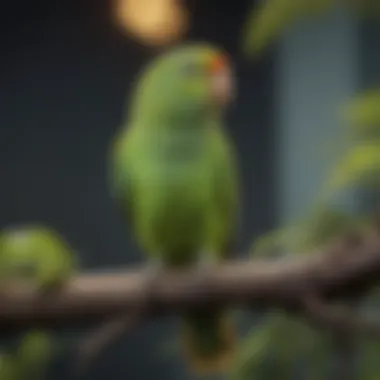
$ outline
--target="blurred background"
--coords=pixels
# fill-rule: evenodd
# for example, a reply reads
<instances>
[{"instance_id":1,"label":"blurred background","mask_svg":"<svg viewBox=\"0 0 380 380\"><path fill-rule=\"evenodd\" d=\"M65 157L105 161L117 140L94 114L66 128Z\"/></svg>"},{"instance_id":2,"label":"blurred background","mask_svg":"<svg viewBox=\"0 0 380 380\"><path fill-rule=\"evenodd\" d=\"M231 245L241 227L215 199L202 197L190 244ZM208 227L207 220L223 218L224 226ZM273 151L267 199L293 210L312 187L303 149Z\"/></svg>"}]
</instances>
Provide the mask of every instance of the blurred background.
<instances>
[{"instance_id":1,"label":"blurred background","mask_svg":"<svg viewBox=\"0 0 380 380\"><path fill-rule=\"evenodd\" d=\"M0 184L0 227L32 221L41 221L58 229L80 253L83 268L100 269L133 264L141 260L140 254L117 215L106 185L106 160L110 141L125 114L130 89L136 75L165 45L189 40L208 41L217 44L232 55L238 79L239 95L228 116L228 130L238 148L243 179L244 199L243 218L239 232L237 252L246 251L255 237L280 223L287 222L305 211L316 194L326 172L336 156L343 123L336 110L357 92L376 82L380 73L379 25L360 18L350 9L337 5L317 18L303 19L281 32L281 36L254 60L244 50L244 26L253 8L257 13L264 1L192 0L175 3L187 14L171 13L158 30L149 27L149 7L144 9L143 0L130 1L129 8L104 0L20 0L16 2L3 2L0 9L0 154L1 179ZM143 326L110 350L96 363L88 377L94 379L191 379L180 360L171 353L166 353L163 342L175 334L175 321L167 318ZM68 362L55 363L53 379L69 379ZM157 0L153 6L167 6L171 1Z\"/></svg>"}]
</instances>

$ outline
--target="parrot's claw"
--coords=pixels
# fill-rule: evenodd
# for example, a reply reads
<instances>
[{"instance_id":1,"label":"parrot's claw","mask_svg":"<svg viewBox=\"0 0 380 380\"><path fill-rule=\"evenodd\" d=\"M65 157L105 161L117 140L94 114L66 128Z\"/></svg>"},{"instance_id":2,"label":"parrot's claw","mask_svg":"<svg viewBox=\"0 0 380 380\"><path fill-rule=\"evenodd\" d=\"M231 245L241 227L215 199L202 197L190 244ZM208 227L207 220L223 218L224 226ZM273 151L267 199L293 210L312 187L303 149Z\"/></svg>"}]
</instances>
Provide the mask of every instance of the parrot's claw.
<instances>
[{"instance_id":1,"label":"parrot's claw","mask_svg":"<svg viewBox=\"0 0 380 380\"><path fill-rule=\"evenodd\" d=\"M161 273L164 268L164 263L160 260L156 258L151 261L147 264L146 269L145 268L146 275L144 278L144 282L143 287L145 296L142 298L147 299L147 303L148 303L154 288L154 286Z\"/></svg>"},{"instance_id":2,"label":"parrot's claw","mask_svg":"<svg viewBox=\"0 0 380 380\"><path fill-rule=\"evenodd\" d=\"M201 272L206 273L210 272L209 271L216 263L217 262L216 257L213 252L208 251L205 251L201 252L197 266Z\"/></svg>"},{"instance_id":3,"label":"parrot's claw","mask_svg":"<svg viewBox=\"0 0 380 380\"><path fill-rule=\"evenodd\" d=\"M151 279L156 279L160 273L161 273L164 268L164 265L162 261L156 258L149 262L146 267L146 278Z\"/></svg>"}]
</instances>

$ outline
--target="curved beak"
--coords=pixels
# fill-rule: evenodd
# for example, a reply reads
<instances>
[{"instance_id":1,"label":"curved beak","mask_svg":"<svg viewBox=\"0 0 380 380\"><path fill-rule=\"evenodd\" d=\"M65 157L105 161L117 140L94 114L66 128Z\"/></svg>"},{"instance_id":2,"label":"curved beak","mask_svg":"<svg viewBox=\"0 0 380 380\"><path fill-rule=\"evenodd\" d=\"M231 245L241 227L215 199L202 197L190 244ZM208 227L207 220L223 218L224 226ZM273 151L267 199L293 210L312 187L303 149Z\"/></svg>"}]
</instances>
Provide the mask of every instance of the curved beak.
<instances>
[{"instance_id":1,"label":"curved beak","mask_svg":"<svg viewBox=\"0 0 380 380\"><path fill-rule=\"evenodd\" d=\"M230 68L226 61L221 57L217 57L212 60L211 67L211 94L215 102L221 106L225 106L232 102L235 97L235 82Z\"/></svg>"}]
</instances>

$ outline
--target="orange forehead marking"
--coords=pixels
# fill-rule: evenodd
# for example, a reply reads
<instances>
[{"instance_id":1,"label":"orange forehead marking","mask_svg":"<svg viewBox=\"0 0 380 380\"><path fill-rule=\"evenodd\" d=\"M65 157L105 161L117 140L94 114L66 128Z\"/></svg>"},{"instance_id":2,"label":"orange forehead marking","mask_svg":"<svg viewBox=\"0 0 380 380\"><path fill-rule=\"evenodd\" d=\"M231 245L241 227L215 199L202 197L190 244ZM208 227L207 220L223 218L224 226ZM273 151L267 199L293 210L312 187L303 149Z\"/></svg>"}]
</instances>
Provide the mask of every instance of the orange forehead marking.
<instances>
[{"instance_id":1,"label":"orange forehead marking","mask_svg":"<svg viewBox=\"0 0 380 380\"><path fill-rule=\"evenodd\" d=\"M218 54L212 56L208 63L209 68L211 73L216 73L222 70L227 67L228 63L227 57L222 54Z\"/></svg>"}]
</instances>

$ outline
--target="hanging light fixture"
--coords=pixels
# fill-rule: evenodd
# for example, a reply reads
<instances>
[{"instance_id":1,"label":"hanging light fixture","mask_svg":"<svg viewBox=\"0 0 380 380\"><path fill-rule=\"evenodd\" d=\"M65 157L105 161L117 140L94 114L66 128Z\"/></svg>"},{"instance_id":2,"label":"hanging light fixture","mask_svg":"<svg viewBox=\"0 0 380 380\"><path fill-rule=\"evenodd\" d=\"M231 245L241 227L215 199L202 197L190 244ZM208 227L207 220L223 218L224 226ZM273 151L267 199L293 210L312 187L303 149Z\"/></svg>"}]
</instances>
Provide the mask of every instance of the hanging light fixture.
<instances>
[{"instance_id":1,"label":"hanging light fixture","mask_svg":"<svg viewBox=\"0 0 380 380\"><path fill-rule=\"evenodd\" d=\"M145 44L153 46L160 46L169 44L178 41L186 32L189 24L187 11L181 0L115 0L115 18L118 25L125 31Z\"/></svg>"}]
</instances>

